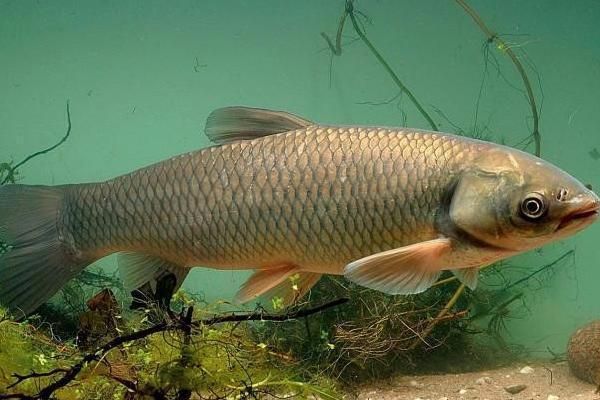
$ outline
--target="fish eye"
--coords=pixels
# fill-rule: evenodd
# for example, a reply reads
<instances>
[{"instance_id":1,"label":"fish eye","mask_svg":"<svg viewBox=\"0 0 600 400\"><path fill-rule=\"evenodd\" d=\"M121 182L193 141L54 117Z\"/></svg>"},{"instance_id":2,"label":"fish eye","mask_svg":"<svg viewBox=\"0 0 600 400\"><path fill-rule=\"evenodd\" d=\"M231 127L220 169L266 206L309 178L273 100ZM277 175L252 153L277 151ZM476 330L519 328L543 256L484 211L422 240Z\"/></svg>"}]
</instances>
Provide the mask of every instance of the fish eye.
<instances>
[{"instance_id":1,"label":"fish eye","mask_svg":"<svg viewBox=\"0 0 600 400\"><path fill-rule=\"evenodd\" d=\"M545 214L546 208L544 198L545 197L538 193L531 193L522 201L521 206L521 213L525 218L530 219L535 219L539 218Z\"/></svg>"}]
</instances>

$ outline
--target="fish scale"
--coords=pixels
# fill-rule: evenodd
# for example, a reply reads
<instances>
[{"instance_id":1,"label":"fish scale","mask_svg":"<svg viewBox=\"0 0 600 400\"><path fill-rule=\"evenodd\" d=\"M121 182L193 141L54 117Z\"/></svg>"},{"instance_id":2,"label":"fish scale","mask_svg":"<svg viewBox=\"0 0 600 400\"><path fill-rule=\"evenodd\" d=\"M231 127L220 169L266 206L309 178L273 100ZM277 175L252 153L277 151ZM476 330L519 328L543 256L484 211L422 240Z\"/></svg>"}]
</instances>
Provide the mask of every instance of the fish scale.
<instances>
[{"instance_id":1,"label":"fish scale","mask_svg":"<svg viewBox=\"0 0 600 400\"><path fill-rule=\"evenodd\" d=\"M434 284L443 270L450 270L468 287L475 288L480 267L578 232L597 218L600 200L593 192L562 170L538 158L508 147L454 135L403 128L322 126L284 112L231 106L215 111L208 116L205 132L217 145L175 157L104 182L59 186L6 185L0 188L0 242L8 245L8 250L0 254L0 302L28 314L54 294L84 267L111 253L119 252L119 268L126 287L162 301L181 285L191 267L202 265L223 269L256 269L255 273L241 286L237 299L245 302L258 296L281 297L288 304L306 293L324 273L342 275L358 284L393 294L419 293ZM167 287L159 282L173 282Z\"/></svg>"},{"instance_id":2,"label":"fish scale","mask_svg":"<svg viewBox=\"0 0 600 400\"><path fill-rule=\"evenodd\" d=\"M306 129L265 137L249 142L237 142L185 154L104 183L71 187L63 227L77 232L75 246L81 253L127 250L143 251L185 265L208 265L225 268L259 267L282 262L290 262L313 269L329 268L339 273L349 261L374 253L436 237L432 216L460 161L476 154L478 145L433 133L415 134L409 131L374 128L333 128L314 126ZM181 171L194 171L192 178ZM441 154L434 158L428 154Z\"/></svg>"}]
</instances>

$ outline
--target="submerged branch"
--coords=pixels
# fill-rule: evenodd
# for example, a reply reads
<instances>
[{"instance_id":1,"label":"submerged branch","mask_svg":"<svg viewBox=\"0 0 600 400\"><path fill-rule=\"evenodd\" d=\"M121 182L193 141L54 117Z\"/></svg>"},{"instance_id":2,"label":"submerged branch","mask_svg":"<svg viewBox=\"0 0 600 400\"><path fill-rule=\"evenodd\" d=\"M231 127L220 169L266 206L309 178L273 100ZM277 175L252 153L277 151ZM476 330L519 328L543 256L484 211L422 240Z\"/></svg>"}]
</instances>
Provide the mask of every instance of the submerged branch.
<instances>
[{"instance_id":1,"label":"submerged branch","mask_svg":"<svg viewBox=\"0 0 600 400\"><path fill-rule=\"evenodd\" d=\"M80 361L68 368L60 368L44 373L33 372L27 375L14 375L16 382L11 387L30 379L52 376L63 374L60 378L42 389L35 395L26 395L21 393L9 394L0 394L0 399L17 399L40 400L50 399L53 394L73 381L88 363L101 360L109 351L124 344L145 338L151 335L162 332L177 331L183 332L187 337L193 328L200 328L228 322L261 321L268 321L281 322L293 320L319 313L327 309L346 303L349 299L341 298L312 308L296 310L281 314L273 314L262 311L257 311L249 313L236 313L229 315L217 316L192 322L190 309L185 315L183 314L168 321L164 321L142 330L118 337L97 348L83 357Z\"/></svg>"},{"instance_id":2,"label":"submerged branch","mask_svg":"<svg viewBox=\"0 0 600 400\"><path fill-rule=\"evenodd\" d=\"M494 42L499 50L507 55L517 70L523 82L526 92L532 115L533 121L532 135L535 143L535 155L540 157L541 151L541 136L539 130L539 114L534 96L533 89L528 76L522 64L510 46L505 43L496 32L492 31L485 23L478 13L464 0L455 0L475 22L480 28L485 35L488 43Z\"/></svg>"},{"instance_id":3,"label":"submerged branch","mask_svg":"<svg viewBox=\"0 0 600 400\"><path fill-rule=\"evenodd\" d=\"M414 350L421 343L427 344L426 339L427 337L435 327L437 323L444 319L446 315L454 306L464 291L466 285L461 284L456 290L451 298L434 319L430 323L425 329L421 335L415 340L409 348L409 350Z\"/></svg>"},{"instance_id":4,"label":"submerged branch","mask_svg":"<svg viewBox=\"0 0 600 400\"><path fill-rule=\"evenodd\" d=\"M38 151L27 156L21 161L13 166L8 166L6 169L6 174L0 185L3 185L9 183L14 183L15 179L16 171L22 166L29 161L34 158L52 151L61 145L67 140L70 135L71 131L71 121L69 101L67 100L66 106L67 124L67 129L65 135L55 144L43 150Z\"/></svg>"},{"instance_id":5,"label":"submerged branch","mask_svg":"<svg viewBox=\"0 0 600 400\"><path fill-rule=\"evenodd\" d=\"M354 9L353 0L347 0L344 12L338 25L335 44L326 33L322 32L321 35L326 41L330 49L334 55L339 56L342 54L342 47L341 42L342 38L342 34L347 17L350 18L353 28L364 44L368 47L371 52L388 73L401 92L405 93L417 109L426 120L433 130L437 131L438 127L433 120L414 95L402 81L368 38L356 19L356 13Z\"/></svg>"}]
</instances>

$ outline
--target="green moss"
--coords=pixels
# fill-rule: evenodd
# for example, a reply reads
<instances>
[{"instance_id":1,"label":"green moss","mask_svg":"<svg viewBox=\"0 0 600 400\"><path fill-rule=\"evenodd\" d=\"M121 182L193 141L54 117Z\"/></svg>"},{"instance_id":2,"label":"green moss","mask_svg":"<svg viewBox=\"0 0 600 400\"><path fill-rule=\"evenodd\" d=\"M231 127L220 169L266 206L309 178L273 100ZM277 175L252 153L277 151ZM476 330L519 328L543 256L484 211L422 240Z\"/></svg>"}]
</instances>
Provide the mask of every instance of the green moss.
<instances>
[{"instance_id":1,"label":"green moss","mask_svg":"<svg viewBox=\"0 0 600 400\"><path fill-rule=\"evenodd\" d=\"M22 322L16 322L7 318L4 310L0 310L0 314L5 316L0 323L0 392L5 392L10 384L14 382L13 374L25 375L34 370L49 370L61 366L64 359L69 357L71 349L67 346L58 346L48 337L42 334L32 325L28 321ZM19 387L19 391L30 394L36 389L35 382L24 382ZM41 379L42 383L48 380Z\"/></svg>"},{"instance_id":2,"label":"green moss","mask_svg":"<svg viewBox=\"0 0 600 400\"><path fill-rule=\"evenodd\" d=\"M180 332L159 333L112 350L99 362L89 363L71 384L56 393L57 399L123 399L130 385L137 393L135 398L155 398L158 394L166 399L175 398L181 390L207 396L237 399L255 395L259 398L264 394L293 394L302 396L318 395L323 399L337 399L341 397L334 381L300 372L298 364L286 355L276 353L270 343L256 343L246 325L225 324L217 327L207 327L194 331L187 342ZM45 332L28 323L19 323L7 319L0 323L0 392L15 392L33 394L57 377L32 379L8 389L14 380L13 373L24 375L32 371L45 372L58 367L67 368L80 360L83 354L68 343L52 341ZM131 314L124 324L124 332L142 329L149 325L147 315ZM206 309L196 313L195 319L206 314Z\"/></svg>"}]
</instances>

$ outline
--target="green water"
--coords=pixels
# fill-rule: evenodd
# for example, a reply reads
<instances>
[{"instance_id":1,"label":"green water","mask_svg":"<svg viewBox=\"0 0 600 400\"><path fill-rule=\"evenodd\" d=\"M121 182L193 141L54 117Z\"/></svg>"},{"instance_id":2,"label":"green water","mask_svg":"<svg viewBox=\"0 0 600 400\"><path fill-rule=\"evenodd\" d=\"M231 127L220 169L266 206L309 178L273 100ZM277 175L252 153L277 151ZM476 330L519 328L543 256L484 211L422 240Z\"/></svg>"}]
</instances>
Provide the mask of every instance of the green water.
<instances>
[{"instance_id":1,"label":"green water","mask_svg":"<svg viewBox=\"0 0 600 400\"><path fill-rule=\"evenodd\" d=\"M101 180L130 171L156 161L210 144L203 133L204 118L215 108L230 105L245 105L286 110L319 122L346 124L403 125L398 101L376 106L363 103L387 101L399 92L389 77L349 27L345 31L343 55L333 59L319 32L334 35L345 1L162 1L0 0L0 161L21 160L25 155L55 143L65 131L65 102L70 100L73 125L72 137L56 151L27 163L19 171L23 184L57 184ZM360 1L356 5L372 22L365 25L369 37L444 131L457 131L433 110L438 108L455 124L466 130L473 128L478 92L482 90L477 122L488 126L491 139L515 145L528 135L531 122L528 104L522 92L520 79L506 57L492 46L488 52L498 60L501 77L491 61L483 86L485 36L455 2L438 0ZM513 47L526 50L529 71L541 112L542 156L587 183L600 189L600 161L589 153L600 146L598 106L600 102L600 3L596 1L472 1L472 6ZM573 238L514 259L514 264L534 269L575 248L575 258L556 269L552 278L540 285L532 284L526 291L526 305L508 325L511 342L524 344L543 357L547 347L562 353L568 336L576 326L600 316L598 285L600 278L600 222ZM249 273L195 269L184 284L191 291L205 293L209 299L230 298ZM430 128L405 96L400 103L409 127ZM115 267L113 257L97 262L108 269Z\"/></svg>"}]
</instances>

